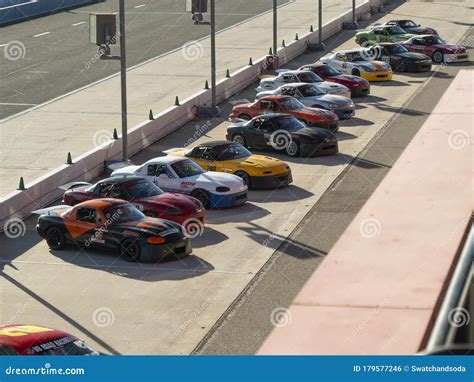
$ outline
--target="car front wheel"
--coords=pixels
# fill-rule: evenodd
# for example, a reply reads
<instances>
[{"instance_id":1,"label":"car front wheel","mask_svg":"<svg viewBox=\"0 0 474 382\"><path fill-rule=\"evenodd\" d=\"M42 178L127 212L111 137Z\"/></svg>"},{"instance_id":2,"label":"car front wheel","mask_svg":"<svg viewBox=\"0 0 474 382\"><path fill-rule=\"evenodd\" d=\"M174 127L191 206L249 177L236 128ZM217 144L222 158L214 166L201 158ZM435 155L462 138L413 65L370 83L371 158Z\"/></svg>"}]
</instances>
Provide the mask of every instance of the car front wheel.
<instances>
[{"instance_id":1,"label":"car front wheel","mask_svg":"<svg viewBox=\"0 0 474 382\"><path fill-rule=\"evenodd\" d=\"M199 189L195 189L190 195L197 199L203 204L204 208L209 208L210 204L210 199L208 194L206 191Z\"/></svg>"},{"instance_id":2,"label":"car front wheel","mask_svg":"<svg viewBox=\"0 0 474 382\"><path fill-rule=\"evenodd\" d=\"M141 250L139 243L135 240L126 239L121 243L120 250L120 254L128 261L132 262L136 262L140 260Z\"/></svg>"},{"instance_id":3,"label":"car front wheel","mask_svg":"<svg viewBox=\"0 0 474 382\"><path fill-rule=\"evenodd\" d=\"M244 184L248 187L250 188L250 178L249 174L244 171L237 171L234 175L238 176L242 179Z\"/></svg>"}]
</instances>

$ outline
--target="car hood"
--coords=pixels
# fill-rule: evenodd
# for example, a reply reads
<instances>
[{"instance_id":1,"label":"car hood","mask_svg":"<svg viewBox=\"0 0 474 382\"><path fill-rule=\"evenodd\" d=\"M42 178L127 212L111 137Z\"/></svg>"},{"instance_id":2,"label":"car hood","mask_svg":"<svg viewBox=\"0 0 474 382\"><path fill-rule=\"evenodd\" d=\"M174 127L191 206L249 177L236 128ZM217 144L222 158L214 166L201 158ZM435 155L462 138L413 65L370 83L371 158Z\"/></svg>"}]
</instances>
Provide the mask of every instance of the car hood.
<instances>
[{"instance_id":1,"label":"car hood","mask_svg":"<svg viewBox=\"0 0 474 382\"><path fill-rule=\"evenodd\" d=\"M131 175L135 173L135 171L141 166L133 165L129 165L131 166L127 166L114 170L111 174L111 176L118 176L122 174L129 174Z\"/></svg>"},{"instance_id":2,"label":"car hood","mask_svg":"<svg viewBox=\"0 0 474 382\"><path fill-rule=\"evenodd\" d=\"M303 135L311 138L315 138L323 140L331 140L331 141L336 139L335 135L330 131L326 129L322 128L312 127L305 127L303 128L293 132L292 133L299 135Z\"/></svg>"},{"instance_id":3,"label":"car hood","mask_svg":"<svg viewBox=\"0 0 474 382\"><path fill-rule=\"evenodd\" d=\"M187 195L166 192L159 195L147 198L143 198L135 201L138 202L146 202L153 205L158 206L162 208L175 208L183 210L183 212L187 212L194 211L201 208L199 201L193 197Z\"/></svg>"},{"instance_id":4,"label":"car hood","mask_svg":"<svg viewBox=\"0 0 474 382\"><path fill-rule=\"evenodd\" d=\"M190 180L195 182L199 185L206 185L207 190L213 191L217 187L227 187L233 190L245 189L245 187L241 178L235 175L221 172L204 172L206 173L187 178Z\"/></svg>"},{"instance_id":5,"label":"car hood","mask_svg":"<svg viewBox=\"0 0 474 382\"><path fill-rule=\"evenodd\" d=\"M142 233L144 231L150 234L165 237L174 234L174 235L178 234L179 238L183 236L183 232L181 226L178 224L168 220L157 218L146 217L140 220L122 223L118 224L121 228L129 230L133 232L137 232Z\"/></svg>"},{"instance_id":6,"label":"car hood","mask_svg":"<svg viewBox=\"0 0 474 382\"><path fill-rule=\"evenodd\" d=\"M274 170L287 167L286 163L280 160L275 158L262 155L252 155L246 158L242 158L241 163L262 168L269 170Z\"/></svg>"},{"instance_id":7,"label":"car hood","mask_svg":"<svg viewBox=\"0 0 474 382\"><path fill-rule=\"evenodd\" d=\"M326 95L310 97L306 97L303 99L307 102L308 101L318 103L322 105L321 102L322 100L323 104L329 103L333 103L340 107L353 105L353 102L349 99L345 97L332 94L324 94Z\"/></svg>"},{"instance_id":8,"label":"car hood","mask_svg":"<svg viewBox=\"0 0 474 382\"><path fill-rule=\"evenodd\" d=\"M373 68L379 71L384 70L388 70L390 69L390 65L382 61L374 60L370 60L372 61L362 61L354 62L353 64L358 67L365 65Z\"/></svg>"},{"instance_id":9,"label":"car hood","mask_svg":"<svg viewBox=\"0 0 474 382\"><path fill-rule=\"evenodd\" d=\"M355 83L364 84L368 81L364 79L365 78L350 75L344 74L337 74L339 75L329 77L329 78L338 80L350 83Z\"/></svg>"},{"instance_id":10,"label":"car hood","mask_svg":"<svg viewBox=\"0 0 474 382\"><path fill-rule=\"evenodd\" d=\"M395 54L391 57L401 56L400 57L406 58L410 60L418 61L431 60L430 57L424 54L411 52L407 52L403 53Z\"/></svg>"},{"instance_id":11,"label":"car hood","mask_svg":"<svg viewBox=\"0 0 474 382\"><path fill-rule=\"evenodd\" d=\"M461 45L449 44L439 44L435 45L432 45L432 46L437 48L449 50L456 51L460 51L464 52L466 49L465 47Z\"/></svg>"},{"instance_id":12,"label":"car hood","mask_svg":"<svg viewBox=\"0 0 474 382\"><path fill-rule=\"evenodd\" d=\"M338 119L336 115L330 111L322 109L309 107L305 107L304 109L300 109L298 110L298 114L303 117L306 116L311 117L309 116L315 115L319 115L324 117L330 120L330 121L334 121Z\"/></svg>"},{"instance_id":13,"label":"car hood","mask_svg":"<svg viewBox=\"0 0 474 382\"><path fill-rule=\"evenodd\" d=\"M436 31L434 29L426 27L413 27L411 28L406 28L405 30L409 31L410 33L423 34L427 34L436 33Z\"/></svg>"}]
</instances>

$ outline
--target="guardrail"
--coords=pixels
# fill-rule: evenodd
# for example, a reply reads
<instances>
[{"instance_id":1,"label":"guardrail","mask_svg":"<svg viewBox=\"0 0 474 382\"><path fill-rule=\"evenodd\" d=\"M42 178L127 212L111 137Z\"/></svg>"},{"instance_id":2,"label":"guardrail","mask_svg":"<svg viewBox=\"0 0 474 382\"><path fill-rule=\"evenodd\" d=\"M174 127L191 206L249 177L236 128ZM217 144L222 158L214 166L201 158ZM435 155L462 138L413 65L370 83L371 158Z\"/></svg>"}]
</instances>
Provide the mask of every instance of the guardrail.
<instances>
[{"instance_id":1,"label":"guardrail","mask_svg":"<svg viewBox=\"0 0 474 382\"><path fill-rule=\"evenodd\" d=\"M97 2L101 0L21 0L0 0L0 26L2 25L29 19L30 18L58 11L64 9L80 6Z\"/></svg>"},{"instance_id":2,"label":"guardrail","mask_svg":"<svg viewBox=\"0 0 474 382\"><path fill-rule=\"evenodd\" d=\"M92 180L104 172L106 161L117 160L121 158L121 139L107 142L74 159L72 165L64 165L56 169L26 185L26 190L13 192L0 200L0 232L4 230L5 223L12 217L23 219L30 215L31 211L47 205L61 197L62 191L58 189L60 185L78 180L87 181ZM211 101L211 90L203 90L181 102L180 106L174 106L154 116L154 120L148 120L130 129L128 134L129 154L133 155L187 123L195 118L194 107L208 105ZM251 65L246 66L235 72L231 73L230 78L223 79L217 83L217 101L221 102L230 97L251 84L265 68L266 60L263 56ZM314 43L318 41L318 33L317 29L313 32L308 32L278 50L280 66L285 64L303 53L307 48L308 43ZM330 37L343 29L343 23L352 21L352 11L348 11L323 25L323 39ZM357 18L370 11L370 7L378 4L378 0L369 0L355 7Z\"/></svg>"}]
</instances>

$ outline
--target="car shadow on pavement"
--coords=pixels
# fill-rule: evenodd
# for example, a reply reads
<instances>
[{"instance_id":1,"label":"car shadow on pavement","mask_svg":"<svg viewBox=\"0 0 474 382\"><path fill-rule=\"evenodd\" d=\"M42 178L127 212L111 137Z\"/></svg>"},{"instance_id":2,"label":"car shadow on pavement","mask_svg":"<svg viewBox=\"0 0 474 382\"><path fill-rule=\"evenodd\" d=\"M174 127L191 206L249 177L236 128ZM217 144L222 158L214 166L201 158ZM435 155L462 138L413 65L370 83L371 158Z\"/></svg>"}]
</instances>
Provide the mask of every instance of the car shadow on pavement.
<instances>
[{"instance_id":1,"label":"car shadow on pavement","mask_svg":"<svg viewBox=\"0 0 474 382\"><path fill-rule=\"evenodd\" d=\"M382 87L394 87L407 86L411 86L410 84L400 81L391 79L390 81L378 82L370 85L372 86L374 85Z\"/></svg>"},{"instance_id":2,"label":"car shadow on pavement","mask_svg":"<svg viewBox=\"0 0 474 382\"><path fill-rule=\"evenodd\" d=\"M293 185L271 190L253 190L249 192L249 197L253 202L264 203L286 202L303 200L312 196L314 194L300 187Z\"/></svg>"},{"instance_id":3,"label":"car shadow on pavement","mask_svg":"<svg viewBox=\"0 0 474 382\"><path fill-rule=\"evenodd\" d=\"M63 250L59 251L50 250L49 253L53 256L65 262L79 267L102 271L121 277L142 281L149 282L170 281L183 280L200 276L214 269L213 265L193 254L182 259L177 260L165 259L161 261L152 263L129 262L122 258L112 251L100 251L95 249L83 248L74 248L70 246Z\"/></svg>"},{"instance_id":4,"label":"car shadow on pavement","mask_svg":"<svg viewBox=\"0 0 474 382\"><path fill-rule=\"evenodd\" d=\"M338 141L343 141L357 138L357 136L352 134L340 131L336 133L336 136Z\"/></svg>"},{"instance_id":5,"label":"car shadow on pavement","mask_svg":"<svg viewBox=\"0 0 474 382\"><path fill-rule=\"evenodd\" d=\"M197 237L192 239L192 244L193 248L202 248L219 244L220 243L229 239L228 236L208 226L206 226L201 234Z\"/></svg>"},{"instance_id":6,"label":"car shadow on pavement","mask_svg":"<svg viewBox=\"0 0 474 382\"><path fill-rule=\"evenodd\" d=\"M380 110L388 112L397 113L409 116L420 116L427 115L428 113L412 109L401 107L394 107L386 104L380 103L379 103L372 105L376 108Z\"/></svg>"},{"instance_id":7,"label":"car shadow on pavement","mask_svg":"<svg viewBox=\"0 0 474 382\"><path fill-rule=\"evenodd\" d=\"M356 117L352 117L351 119L345 120L340 121L340 126L349 127L356 125L354 126L370 126L374 124L374 123L375 122L364 119L363 119ZM339 133L340 132L336 133L339 134Z\"/></svg>"},{"instance_id":8,"label":"car shadow on pavement","mask_svg":"<svg viewBox=\"0 0 474 382\"><path fill-rule=\"evenodd\" d=\"M218 225L219 224L235 223L246 222L259 219L266 216L271 212L263 208L257 206L251 203L247 202L243 206L221 210L206 210L206 223Z\"/></svg>"},{"instance_id":9,"label":"car shadow on pavement","mask_svg":"<svg viewBox=\"0 0 474 382\"><path fill-rule=\"evenodd\" d=\"M282 221L275 231L271 231L255 223L249 223L249 226L239 227L246 235L256 242L261 244L274 250L278 250L286 254L302 260L311 259L318 257L325 256L327 252L320 251L301 242L295 241L287 237L282 233L286 231L289 236L292 232L287 231L286 222Z\"/></svg>"}]
</instances>

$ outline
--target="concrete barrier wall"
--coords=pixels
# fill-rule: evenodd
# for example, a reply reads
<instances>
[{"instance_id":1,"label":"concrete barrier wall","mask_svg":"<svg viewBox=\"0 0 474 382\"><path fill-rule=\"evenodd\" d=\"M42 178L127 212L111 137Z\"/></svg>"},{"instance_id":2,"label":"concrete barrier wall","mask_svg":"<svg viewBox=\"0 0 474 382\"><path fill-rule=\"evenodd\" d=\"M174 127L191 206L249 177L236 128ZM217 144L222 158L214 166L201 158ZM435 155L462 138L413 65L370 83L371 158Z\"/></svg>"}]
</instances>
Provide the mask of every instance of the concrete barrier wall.
<instances>
[{"instance_id":1,"label":"concrete barrier wall","mask_svg":"<svg viewBox=\"0 0 474 382\"><path fill-rule=\"evenodd\" d=\"M23 20L33 17L54 12L59 10L88 4L98 2L98 0L0 0L0 26L6 24Z\"/></svg>"},{"instance_id":2,"label":"concrete barrier wall","mask_svg":"<svg viewBox=\"0 0 474 382\"><path fill-rule=\"evenodd\" d=\"M64 165L27 185L25 191L15 191L0 200L0 232L11 217L24 218L30 215L32 210L43 207L60 198L63 192L57 188L62 185L74 181L91 181L105 171L105 161L121 159L121 139L104 143L79 157L74 159L72 165ZM130 156L135 154L193 119L195 107L209 105L211 101L211 90L203 90L193 96L181 102L181 106L174 106L154 116L154 120L148 120L129 130L128 139ZM217 101L221 102L230 97L254 82L256 78L265 68L265 58L261 58L231 74L230 78L225 78L217 83ZM318 34L317 30L301 36L296 40L287 43L285 48L280 48L278 53L280 57L280 67L303 53L307 49L307 44L317 42ZM327 38L342 30L343 22L352 21L351 10L323 25L323 38ZM370 7L370 1L357 5L356 10L358 16L369 11Z\"/></svg>"}]
</instances>

